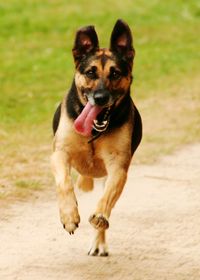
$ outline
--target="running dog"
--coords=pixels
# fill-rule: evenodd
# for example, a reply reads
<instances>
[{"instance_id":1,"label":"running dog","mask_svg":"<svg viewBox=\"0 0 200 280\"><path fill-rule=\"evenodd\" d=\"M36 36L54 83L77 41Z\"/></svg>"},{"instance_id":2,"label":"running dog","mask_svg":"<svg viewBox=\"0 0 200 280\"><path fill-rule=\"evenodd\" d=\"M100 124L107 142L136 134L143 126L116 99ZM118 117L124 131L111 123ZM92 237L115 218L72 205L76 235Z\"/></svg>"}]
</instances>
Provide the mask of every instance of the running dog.
<instances>
[{"instance_id":1,"label":"running dog","mask_svg":"<svg viewBox=\"0 0 200 280\"><path fill-rule=\"evenodd\" d=\"M86 191L93 190L93 178L106 177L104 192L97 205L96 209L89 219L90 224L95 228L95 237L88 254L93 255L108 256L108 251L105 238L105 232L109 226L109 219L112 209L120 196L126 182L128 169L133 155L142 138L142 123L140 115L130 96L130 88L132 81L132 71L135 52L133 47L131 30L123 20L117 20L111 35L110 48L100 48L97 35L93 26L89 26L79 29L77 32L73 49L73 54L75 65L75 73L71 88L55 112L53 123L54 139L52 161L52 168L56 183L61 222L65 230L71 234L78 228L80 220L77 201L71 176L71 168L76 169L80 175L77 180L77 186Z\"/></svg>"}]
</instances>

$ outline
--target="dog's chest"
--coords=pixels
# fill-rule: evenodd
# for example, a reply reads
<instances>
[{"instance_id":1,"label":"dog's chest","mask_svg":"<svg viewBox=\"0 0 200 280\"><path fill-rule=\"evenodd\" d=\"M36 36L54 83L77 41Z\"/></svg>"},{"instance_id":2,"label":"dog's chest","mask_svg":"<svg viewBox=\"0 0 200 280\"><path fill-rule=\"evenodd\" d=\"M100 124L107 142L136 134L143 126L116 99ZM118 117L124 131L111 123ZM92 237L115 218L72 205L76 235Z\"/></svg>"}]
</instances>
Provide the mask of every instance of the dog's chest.
<instances>
[{"instance_id":1,"label":"dog's chest","mask_svg":"<svg viewBox=\"0 0 200 280\"><path fill-rule=\"evenodd\" d=\"M85 176L98 177L102 177L107 175L105 167L104 162L100 155L91 142L91 144L85 143L87 144L84 144L83 143L78 145L76 149L72 149L70 155L71 153L71 165L81 174Z\"/></svg>"}]
</instances>

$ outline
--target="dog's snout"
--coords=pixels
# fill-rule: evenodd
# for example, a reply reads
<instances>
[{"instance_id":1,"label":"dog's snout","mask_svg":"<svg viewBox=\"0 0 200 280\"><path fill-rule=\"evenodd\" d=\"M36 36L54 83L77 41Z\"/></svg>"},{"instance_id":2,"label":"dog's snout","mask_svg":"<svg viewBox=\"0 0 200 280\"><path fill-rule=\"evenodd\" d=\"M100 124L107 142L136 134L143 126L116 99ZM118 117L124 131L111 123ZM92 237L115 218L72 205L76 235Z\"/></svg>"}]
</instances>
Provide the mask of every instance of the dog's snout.
<instances>
[{"instance_id":1,"label":"dog's snout","mask_svg":"<svg viewBox=\"0 0 200 280\"><path fill-rule=\"evenodd\" d=\"M103 106L107 104L109 100L109 92L105 91L97 91L94 95L94 100L96 105Z\"/></svg>"}]
</instances>

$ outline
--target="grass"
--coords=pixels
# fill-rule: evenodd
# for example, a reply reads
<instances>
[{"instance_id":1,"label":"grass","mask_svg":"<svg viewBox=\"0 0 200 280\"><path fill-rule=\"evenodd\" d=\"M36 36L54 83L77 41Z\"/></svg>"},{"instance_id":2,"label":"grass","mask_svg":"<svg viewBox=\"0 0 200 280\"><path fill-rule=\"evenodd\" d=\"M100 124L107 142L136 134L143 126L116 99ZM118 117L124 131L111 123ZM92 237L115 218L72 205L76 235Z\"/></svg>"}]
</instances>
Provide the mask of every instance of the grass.
<instances>
[{"instance_id":1,"label":"grass","mask_svg":"<svg viewBox=\"0 0 200 280\"><path fill-rule=\"evenodd\" d=\"M197 31L200 25L200 6L197 0L186 1L182 0L157 1L132 0L116 1L112 0L102 1L68 1L10 0L0 4L0 101L0 153L2 176L0 183L0 190L17 188L17 182L38 181L42 181L42 185L52 185L52 180L49 174L48 166L52 135L51 128L51 121L56 105L61 99L70 85L73 74L73 62L71 54L76 29L83 25L94 24L99 35L101 46L109 46L109 35L117 18L122 18L127 21L133 30L136 55L134 70L134 77L133 96L143 116L144 128L144 138L136 157L136 162L140 163L153 162L161 156L172 152L179 147L185 144L199 141L200 137L199 124L200 106L199 89L200 83L198 77L200 73L199 67L200 55L199 49L200 41Z\"/></svg>"}]
</instances>

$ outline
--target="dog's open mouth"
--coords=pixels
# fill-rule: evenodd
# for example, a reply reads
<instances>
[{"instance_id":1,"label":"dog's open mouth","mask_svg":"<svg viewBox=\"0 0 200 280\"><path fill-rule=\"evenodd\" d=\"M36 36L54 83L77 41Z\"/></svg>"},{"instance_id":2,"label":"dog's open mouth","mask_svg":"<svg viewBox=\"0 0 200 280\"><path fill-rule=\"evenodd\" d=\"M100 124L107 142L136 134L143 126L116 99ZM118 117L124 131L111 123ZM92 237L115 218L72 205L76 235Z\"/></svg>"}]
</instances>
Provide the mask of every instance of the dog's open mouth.
<instances>
[{"instance_id":1,"label":"dog's open mouth","mask_svg":"<svg viewBox=\"0 0 200 280\"><path fill-rule=\"evenodd\" d=\"M106 130L109 123L108 118L110 110L110 107L104 108L94 105L94 106L89 103L91 102L87 102L86 106L83 109L81 113L75 121L74 126L77 132L83 135L88 137L92 135L92 131L93 129L97 131L98 132L102 132Z\"/></svg>"}]
</instances>

